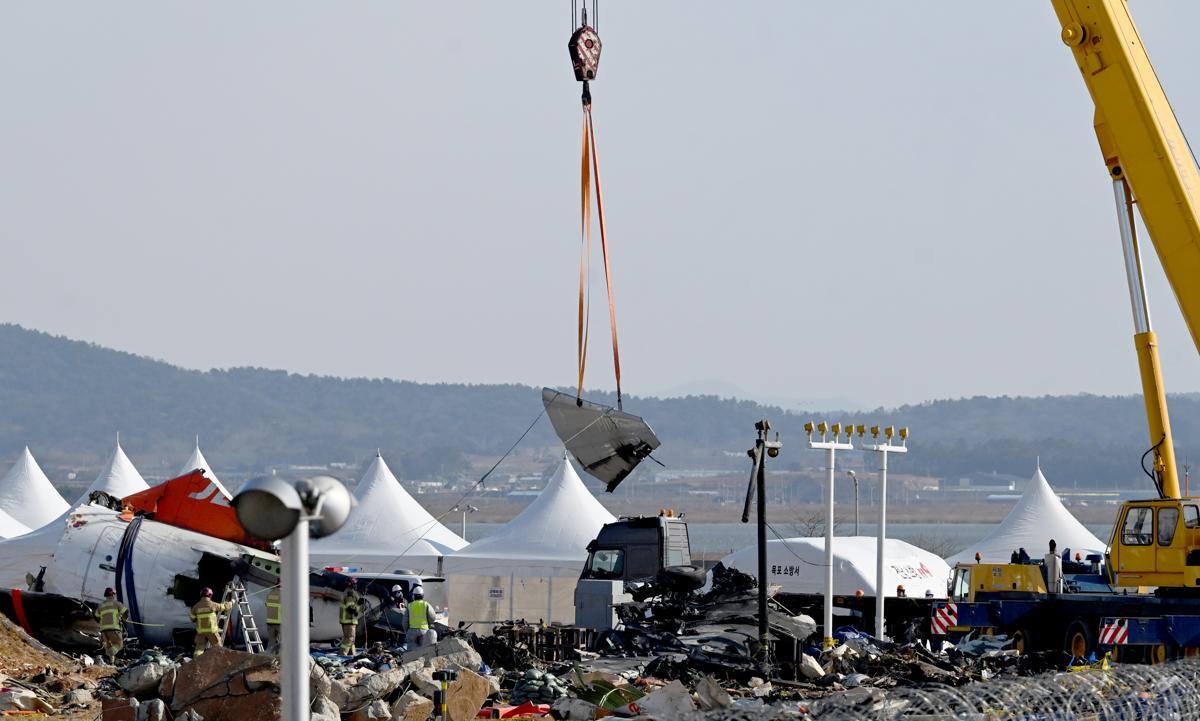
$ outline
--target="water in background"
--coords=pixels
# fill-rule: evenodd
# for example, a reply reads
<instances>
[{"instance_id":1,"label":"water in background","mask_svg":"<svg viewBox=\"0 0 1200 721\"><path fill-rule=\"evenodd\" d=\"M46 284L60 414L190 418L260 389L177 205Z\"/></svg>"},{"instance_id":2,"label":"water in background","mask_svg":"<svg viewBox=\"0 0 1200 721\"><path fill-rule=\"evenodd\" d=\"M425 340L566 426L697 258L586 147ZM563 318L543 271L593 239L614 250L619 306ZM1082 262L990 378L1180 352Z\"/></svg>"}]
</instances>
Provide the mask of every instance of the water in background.
<instances>
[{"instance_id":1,"label":"water in background","mask_svg":"<svg viewBox=\"0 0 1200 721\"><path fill-rule=\"evenodd\" d=\"M982 538L992 531L998 524L980 524L890 523L888 527L888 537L905 541L944 557L963 551L972 542ZM689 523L689 534L693 555L714 558L751 545L756 542L755 524L725 523ZM488 523L467 523L467 541L474 541L500 528L504 524ZM784 538L803 534L803 529L792 523L772 523L773 528ZM1107 524L1090 524L1086 527L1104 542L1108 539L1111 526ZM854 534L854 524L838 523L837 533L841 536ZM876 532L875 524L862 523L860 535L873 536ZM1039 557L1046 549L1027 549L1031 554ZM451 531L460 532L459 524L450 524ZM768 539L777 538L768 529Z\"/></svg>"}]
</instances>

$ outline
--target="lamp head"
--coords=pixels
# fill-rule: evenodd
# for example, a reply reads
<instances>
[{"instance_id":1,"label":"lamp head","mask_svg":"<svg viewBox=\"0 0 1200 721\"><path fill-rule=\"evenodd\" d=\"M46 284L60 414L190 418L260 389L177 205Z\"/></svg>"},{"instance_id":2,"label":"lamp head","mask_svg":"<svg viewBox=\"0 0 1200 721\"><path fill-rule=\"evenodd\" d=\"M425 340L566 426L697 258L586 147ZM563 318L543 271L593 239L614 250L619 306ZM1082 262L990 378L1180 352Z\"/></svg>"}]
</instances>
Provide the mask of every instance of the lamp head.
<instances>
[{"instance_id":1,"label":"lamp head","mask_svg":"<svg viewBox=\"0 0 1200 721\"><path fill-rule=\"evenodd\" d=\"M329 475L320 475L302 481L296 486L313 516L319 517L310 522L310 533L313 538L319 538L331 535L343 526L356 502L353 496L341 481Z\"/></svg>"},{"instance_id":2,"label":"lamp head","mask_svg":"<svg viewBox=\"0 0 1200 721\"><path fill-rule=\"evenodd\" d=\"M232 503L239 522L252 537L268 541L275 541L286 537L293 531L303 514L304 508L300 495L291 483L277 476L260 476L247 482L233 498Z\"/></svg>"},{"instance_id":3,"label":"lamp head","mask_svg":"<svg viewBox=\"0 0 1200 721\"><path fill-rule=\"evenodd\" d=\"M812 435L814 430L814 424L810 421L805 423L803 427L805 431L810 439Z\"/></svg>"}]
</instances>

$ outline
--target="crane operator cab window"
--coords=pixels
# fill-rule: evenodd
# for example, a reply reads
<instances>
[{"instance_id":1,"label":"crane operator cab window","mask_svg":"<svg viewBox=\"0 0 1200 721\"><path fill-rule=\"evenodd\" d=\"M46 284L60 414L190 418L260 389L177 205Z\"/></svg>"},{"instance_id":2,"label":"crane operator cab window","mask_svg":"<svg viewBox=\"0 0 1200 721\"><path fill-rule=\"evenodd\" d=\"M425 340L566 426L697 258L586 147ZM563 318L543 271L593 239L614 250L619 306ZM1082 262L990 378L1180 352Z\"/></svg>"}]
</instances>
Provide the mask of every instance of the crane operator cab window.
<instances>
[{"instance_id":1,"label":"crane operator cab window","mask_svg":"<svg viewBox=\"0 0 1200 721\"><path fill-rule=\"evenodd\" d=\"M1158 510L1158 523L1157 540L1159 546L1170 546L1173 542L1179 517L1179 507L1163 507Z\"/></svg>"},{"instance_id":2,"label":"crane operator cab window","mask_svg":"<svg viewBox=\"0 0 1200 721\"><path fill-rule=\"evenodd\" d=\"M1153 529L1153 510L1149 507L1133 507L1127 512L1121 536L1121 544L1129 546L1148 546L1154 543Z\"/></svg>"},{"instance_id":3,"label":"crane operator cab window","mask_svg":"<svg viewBox=\"0 0 1200 721\"><path fill-rule=\"evenodd\" d=\"M1188 529L1200 529L1200 507L1193 505L1184 505L1184 511L1185 527Z\"/></svg>"},{"instance_id":4,"label":"crane operator cab window","mask_svg":"<svg viewBox=\"0 0 1200 721\"><path fill-rule=\"evenodd\" d=\"M966 599L970 593L970 569L966 568L956 568L953 575L950 585L949 594L952 599L959 600Z\"/></svg>"},{"instance_id":5,"label":"crane operator cab window","mask_svg":"<svg viewBox=\"0 0 1200 721\"><path fill-rule=\"evenodd\" d=\"M605 549L593 551L589 560L589 570L593 577L601 579L608 578L621 578L624 572L624 551L620 549Z\"/></svg>"}]
</instances>

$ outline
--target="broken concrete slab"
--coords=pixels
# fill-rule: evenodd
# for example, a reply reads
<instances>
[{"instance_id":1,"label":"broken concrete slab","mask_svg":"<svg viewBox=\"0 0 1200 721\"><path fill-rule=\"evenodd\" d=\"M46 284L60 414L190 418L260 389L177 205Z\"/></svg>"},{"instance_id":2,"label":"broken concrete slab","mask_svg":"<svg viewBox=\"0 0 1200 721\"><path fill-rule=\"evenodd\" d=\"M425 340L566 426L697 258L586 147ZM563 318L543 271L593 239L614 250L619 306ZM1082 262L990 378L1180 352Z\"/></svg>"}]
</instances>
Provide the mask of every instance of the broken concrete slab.
<instances>
[{"instance_id":1,"label":"broken concrete slab","mask_svg":"<svg viewBox=\"0 0 1200 721\"><path fill-rule=\"evenodd\" d=\"M144 696L149 693L156 692L162 679L169 667L155 662L151 662L132 666L124 670L117 678L117 684L124 690L136 696Z\"/></svg>"},{"instance_id":2,"label":"broken concrete slab","mask_svg":"<svg viewBox=\"0 0 1200 721\"><path fill-rule=\"evenodd\" d=\"M170 668L164 674L159 684L158 691L159 698L169 702L173 698L175 683L177 678L178 668Z\"/></svg>"},{"instance_id":3,"label":"broken concrete slab","mask_svg":"<svg viewBox=\"0 0 1200 721\"><path fill-rule=\"evenodd\" d=\"M413 664L420 662L416 667L432 668L436 670L460 668L477 671L481 668L483 662L481 657L471 646L468 642L460 638L452 637L438 642L430 646L421 647L405 653L401 658L402 665L408 667Z\"/></svg>"},{"instance_id":4,"label":"broken concrete slab","mask_svg":"<svg viewBox=\"0 0 1200 721\"><path fill-rule=\"evenodd\" d=\"M377 699L356 710L348 717L348 721L386 721L391 718L391 710L386 702Z\"/></svg>"},{"instance_id":5,"label":"broken concrete slab","mask_svg":"<svg viewBox=\"0 0 1200 721\"><path fill-rule=\"evenodd\" d=\"M340 710L330 699L324 696L318 695L313 697L310 721L341 721Z\"/></svg>"},{"instance_id":6,"label":"broken concrete slab","mask_svg":"<svg viewBox=\"0 0 1200 721\"><path fill-rule=\"evenodd\" d=\"M392 705L392 715L390 721L428 721L433 714L434 704L432 700L424 697L414 691L408 690Z\"/></svg>"},{"instance_id":7,"label":"broken concrete slab","mask_svg":"<svg viewBox=\"0 0 1200 721\"><path fill-rule=\"evenodd\" d=\"M404 667L400 667L362 677L358 683L348 689L346 695L346 702L341 708L357 708L369 701L386 697L405 683L409 677L409 671Z\"/></svg>"},{"instance_id":8,"label":"broken concrete slab","mask_svg":"<svg viewBox=\"0 0 1200 721\"><path fill-rule=\"evenodd\" d=\"M693 701L690 693L679 680L675 680L639 699L634 704L640 714L666 720L674 719L696 711L696 706Z\"/></svg>"},{"instance_id":9,"label":"broken concrete slab","mask_svg":"<svg viewBox=\"0 0 1200 721\"><path fill-rule=\"evenodd\" d=\"M476 718L478 712L490 694L490 685L486 679L472 671L463 669L458 671L458 678L449 685L447 694L446 707L446 721L471 721Z\"/></svg>"},{"instance_id":10,"label":"broken concrete slab","mask_svg":"<svg viewBox=\"0 0 1200 721\"><path fill-rule=\"evenodd\" d=\"M226 686L230 683L244 687L244 679L239 675L247 671L277 664L277 658L264 654L252 654L221 647L210 649L202 655L181 666L177 674L171 706L172 710L178 711L194 706L194 701L210 695L220 696L229 694L228 690L223 691L217 687ZM249 695L249 689L245 689L239 696ZM198 709L202 716L208 716L202 709Z\"/></svg>"},{"instance_id":11,"label":"broken concrete slab","mask_svg":"<svg viewBox=\"0 0 1200 721\"><path fill-rule=\"evenodd\" d=\"M169 721L170 717L165 703L159 699L152 699L140 704L137 711L137 721Z\"/></svg>"},{"instance_id":12,"label":"broken concrete slab","mask_svg":"<svg viewBox=\"0 0 1200 721\"><path fill-rule=\"evenodd\" d=\"M281 717L281 702L280 695L273 691L264 690L248 694L219 696L198 699L188 705L187 710L195 711L206 721L246 721L250 719L257 721L279 721Z\"/></svg>"},{"instance_id":13,"label":"broken concrete slab","mask_svg":"<svg viewBox=\"0 0 1200 721\"><path fill-rule=\"evenodd\" d=\"M321 665L310 659L310 698L327 697L331 697L332 681L327 671Z\"/></svg>"}]
</instances>

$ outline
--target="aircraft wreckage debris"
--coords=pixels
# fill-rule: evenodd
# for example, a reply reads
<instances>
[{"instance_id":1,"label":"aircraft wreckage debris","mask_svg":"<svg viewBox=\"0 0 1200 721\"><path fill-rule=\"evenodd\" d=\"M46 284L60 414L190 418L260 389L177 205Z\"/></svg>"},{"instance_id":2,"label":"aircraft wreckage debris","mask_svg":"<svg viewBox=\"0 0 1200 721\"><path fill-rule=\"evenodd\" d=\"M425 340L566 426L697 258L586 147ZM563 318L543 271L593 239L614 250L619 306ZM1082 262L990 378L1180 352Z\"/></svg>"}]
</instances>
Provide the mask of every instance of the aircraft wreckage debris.
<instances>
[{"instance_id":1,"label":"aircraft wreckage debris","mask_svg":"<svg viewBox=\"0 0 1200 721\"><path fill-rule=\"evenodd\" d=\"M642 418L612 407L577 398L550 388L543 388L543 404L557 435L585 471L606 484L606 491L611 493L633 470L661 444L654 432Z\"/></svg>"}]
</instances>

